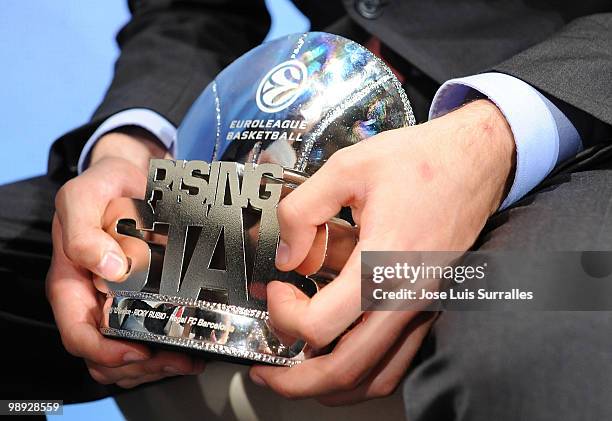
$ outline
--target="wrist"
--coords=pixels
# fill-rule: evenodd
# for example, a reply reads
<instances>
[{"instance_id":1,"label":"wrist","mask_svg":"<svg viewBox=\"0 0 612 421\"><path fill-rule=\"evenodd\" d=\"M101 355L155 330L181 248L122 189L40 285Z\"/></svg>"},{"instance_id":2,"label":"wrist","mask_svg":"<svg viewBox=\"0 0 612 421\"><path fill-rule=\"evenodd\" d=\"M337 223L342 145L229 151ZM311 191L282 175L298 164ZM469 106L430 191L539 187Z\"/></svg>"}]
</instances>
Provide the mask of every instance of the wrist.
<instances>
[{"instance_id":1,"label":"wrist","mask_svg":"<svg viewBox=\"0 0 612 421\"><path fill-rule=\"evenodd\" d=\"M168 153L161 143L155 139L153 135L148 134L145 130L131 131L127 132L115 131L103 135L96 143L91 152L90 165L94 164L105 158L120 158L128 161L139 168L145 173L147 173L150 159L167 157Z\"/></svg>"},{"instance_id":2,"label":"wrist","mask_svg":"<svg viewBox=\"0 0 612 421\"><path fill-rule=\"evenodd\" d=\"M497 211L506 196L513 181L516 157L515 145L512 131L501 111L489 100L484 99L471 102L453 112L446 115L451 130L447 140L452 144L455 152L451 157L451 166L460 163L460 173L458 179L464 181L469 189L470 197L479 204L488 217Z\"/></svg>"}]
</instances>

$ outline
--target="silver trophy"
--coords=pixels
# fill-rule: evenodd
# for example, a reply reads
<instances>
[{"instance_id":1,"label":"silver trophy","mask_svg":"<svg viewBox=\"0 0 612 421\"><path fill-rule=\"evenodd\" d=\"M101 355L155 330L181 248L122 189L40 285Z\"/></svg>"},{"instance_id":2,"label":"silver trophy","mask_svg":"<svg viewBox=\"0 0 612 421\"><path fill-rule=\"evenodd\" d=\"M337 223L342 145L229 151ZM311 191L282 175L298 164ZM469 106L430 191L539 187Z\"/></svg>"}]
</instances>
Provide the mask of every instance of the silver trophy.
<instances>
[{"instance_id":1,"label":"silver trophy","mask_svg":"<svg viewBox=\"0 0 612 421\"><path fill-rule=\"evenodd\" d=\"M339 273L358 240L358 229L342 218L335 218L320 227L306 259L295 272L280 272L274 263L280 233L276 213L277 203L322 166L335 151L386 130L415 124L413 113L399 81L385 64L365 48L340 36L317 32L285 37L259 46L230 64L199 96L179 129L177 160L151 160L145 200L122 198L111 202L104 216L104 228L119 242L132 264L123 282L96 282L106 296L101 330L104 335L152 343L176 349L202 351L215 358L244 363L260 363L291 366L309 356L308 346L301 339L292 344L282 343L269 324L266 309L266 284L273 280L291 282L311 296Z\"/></svg>"}]
</instances>

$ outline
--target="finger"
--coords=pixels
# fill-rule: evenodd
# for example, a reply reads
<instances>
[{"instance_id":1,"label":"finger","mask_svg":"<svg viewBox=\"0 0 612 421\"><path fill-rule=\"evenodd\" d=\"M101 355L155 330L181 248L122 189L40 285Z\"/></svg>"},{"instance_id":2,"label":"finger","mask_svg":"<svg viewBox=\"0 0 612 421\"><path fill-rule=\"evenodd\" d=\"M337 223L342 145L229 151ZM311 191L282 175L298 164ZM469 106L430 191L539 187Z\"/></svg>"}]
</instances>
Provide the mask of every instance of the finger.
<instances>
[{"instance_id":1,"label":"finger","mask_svg":"<svg viewBox=\"0 0 612 421\"><path fill-rule=\"evenodd\" d=\"M362 314L361 305L361 250L380 250L384 249L380 244L393 250L398 243L397 239L392 239L392 235L380 236L377 232L373 232L374 241L363 238L358 243L341 272L334 280L321 289L311 298L306 297L300 290L287 283L273 282L269 283L267 289L267 303L270 318L275 328L290 336L303 339L315 348L321 348L329 344L341 334Z\"/></svg>"},{"instance_id":2,"label":"finger","mask_svg":"<svg viewBox=\"0 0 612 421\"><path fill-rule=\"evenodd\" d=\"M383 358L388 350L396 342L408 320L414 316L414 312L374 312L368 314L367 318L346 334L330 354L306 360L302 363L290 368L256 366L251 369L251 376L256 383L265 384L281 395L291 398L299 398L323 396L333 392L350 390L354 389Z\"/></svg>"},{"instance_id":3,"label":"finger","mask_svg":"<svg viewBox=\"0 0 612 421\"><path fill-rule=\"evenodd\" d=\"M92 167L80 176L68 182L61 188L56 197L56 207L63 231L63 246L65 254L75 265L83 267L109 280L118 280L128 271L128 262L120 247L113 238L101 229L102 217L110 200L115 197L143 197L146 184L145 175L128 163L117 159L108 161Z\"/></svg>"},{"instance_id":4,"label":"finger","mask_svg":"<svg viewBox=\"0 0 612 421\"><path fill-rule=\"evenodd\" d=\"M318 398L319 403L329 406L349 405L367 400L384 397L391 395L403 379L429 330L435 319L435 312L424 312L410 322L402 336L387 353L384 358L365 380L354 390L336 393Z\"/></svg>"},{"instance_id":5,"label":"finger","mask_svg":"<svg viewBox=\"0 0 612 421\"><path fill-rule=\"evenodd\" d=\"M146 383L150 383L161 380L168 377L172 377L174 375L157 374L149 375L133 379L128 378L120 380L116 384L120 387L126 389L130 389Z\"/></svg>"},{"instance_id":6,"label":"finger","mask_svg":"<svg viewBox=\"0 0 612 421\"><path fill-rule=\"evenodd\" d=\"M199 374L204 370L204 365L203 361L184 354L166 351L159 351L152 356L149 360L142 362L129 364L121 367L106 367L91 361L87 361L89 371L93 378L100 383L105 384L112 384L117 383L123 380L136 380L147 377L156 376L164 377L169 376Z\"/></svg>"},{"instance_id":7,"label":"finger","mask_svg":"<svg viewBox=\"0 0 612 421\"><path fill-rule=\"evenodd\" d=\"M269 283L267 289L267 300L270 319L275 328L287 335L303 339L315 348L321 348L329 344L350 326L361 314L360 289L360 252L357 247L353 252L341 274L333 281L320 290L311 298L307 297L302 291L288 283L282 283L277 281Z\"/></svg>"},{"instance_id":8,"label":"finger","mask_svg":"<svg viewBox=\"0 0 612 421\"><path fill-rule=\"evenodd\" d=\"M340 212L341 208L361 199L364 194L363 184L360 178L351 173L350 158L346 158L352 148L347 148L338 152L311 177L282 200L279 204L277 211L280 229L280 239L276 260L276 265L280 270L287 271L295 269L305 258L309 251L316 234L317 226L323 224Z\"/></svg>"},{"instance_id":9,"label":"finger","mask_svg":"<svg viewBox=\"0 0 612 421\"><path fill-rule=\"evenodd\" d=\"M148 348L140 344L105 338L98 330L101 314L101 309L97 294L89 275L86 271L76 268L65 256L62 249L61 232L58 219L54 217L53 226L53 240L54 250L52 263L47 280L47 296L52 308L63 343L68 352L76 356L86 358L104 366L115 367L147 359L151 356Z\"/></svg>"},{"instance_id":10,"label":"finger","mask_svg":"<svg viewBox=\"0 0 612 421\"><path fill-rule=\"evenodd\" d=\"M166 374L152 374L132 379L128 378L123 379L117 382L118 386L126 389L133 388L140 385L164 379L164 378L173 377L184 373L181 373L175 374L170 373ZM190 373L185 373L189 375L195 375L200 374L204 369L204 365L202 360L197 365L202 368L196 369Z\"/></svg>"}]
</instances>

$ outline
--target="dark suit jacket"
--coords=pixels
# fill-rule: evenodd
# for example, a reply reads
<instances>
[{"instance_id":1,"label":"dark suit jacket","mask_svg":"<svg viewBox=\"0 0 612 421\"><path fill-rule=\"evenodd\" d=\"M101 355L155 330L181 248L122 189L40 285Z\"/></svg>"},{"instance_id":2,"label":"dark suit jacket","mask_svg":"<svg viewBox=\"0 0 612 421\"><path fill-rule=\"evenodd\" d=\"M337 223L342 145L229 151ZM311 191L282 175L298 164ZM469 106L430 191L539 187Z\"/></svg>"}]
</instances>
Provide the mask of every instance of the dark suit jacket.
<instances>
[{"instance_id":1,"label":"dark suit jacket","mask_svg":"<svg viewBox=\"0 0 612 421\"><path fill-rule=\"evenodd\" d=\"M570 118L581 134L586 146L609 139L612 126L612 2L608 0L362 0L324 1L296 0L295 4L311 19L312 30L328 30L362 42L373 34L384 43L395 64L410 70L409 74L424 80L421 85L434 87L451 78L492 70L507 73L526 81L548 95ZM153 109L178 126L193 101L218 72L240 55L259 44L268 32L270 19L263 0L129 0L132 19L116 36L122 52L116 64L113 82L104 99L89 123L67 134L54 143L50 153L49 174L64 179L74 175L79 154L84 143L102 121L121 110L137 107Z\"/></svg>"}]
</instances>

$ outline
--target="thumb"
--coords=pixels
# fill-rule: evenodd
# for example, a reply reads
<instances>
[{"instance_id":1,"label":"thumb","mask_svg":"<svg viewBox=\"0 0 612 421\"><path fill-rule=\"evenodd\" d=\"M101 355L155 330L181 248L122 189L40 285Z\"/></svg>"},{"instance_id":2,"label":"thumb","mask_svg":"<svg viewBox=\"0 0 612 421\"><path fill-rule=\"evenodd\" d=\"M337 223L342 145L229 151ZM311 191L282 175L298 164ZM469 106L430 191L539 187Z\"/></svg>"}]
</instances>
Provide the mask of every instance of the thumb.
<instances>
[{"instance_id":1,"label":"thumb","mask_svg":"<svg viewBox=\"0 0 612 421\"><path fill-rule=\"evenodd\" d=\"M287 271L294 270L304 261L311 247L317 232L317 227L328 221L339 213L342 207L350 205L360 197L360 192L364 191L361 178L350 173L347 164L343 164L344 158L334 159L335 155L317 171L314 175L279 202L277 213L280 230L280 241L276 258L276 265L280 270Z\"/></svg>"},{"instance_id":2,"label":"thumb","mask_svg":"<svg viewBox=\"0 0 612 421\"><path fill-rule=\"evenodd\" d=\"M118 243L102 229L103 214L112 198L125 196L130 197L143 197L147 178L134 166L120 160L109 160L92 166L89 170L64 185L56 197L56 206L59 223L55 228L60 229L64 254L76 265L84 268L106 279L116 281L120 280L129 269L128 260Z\"/></svg>"},{"instance_id":3,"label":"thumb","mask_svg":"<svg viewBox=\"0 0 612 421\"><path fill-rule=\"evenodd\" d=\"M126 274L129 268L128 261L122 250L114 239L102 230L94 228L85 228L72 231L70 228L62 227L63 247L66 255L74 265L83 267L105 279L113 281L118 281Z\"/></svg>"}]
</instances>

